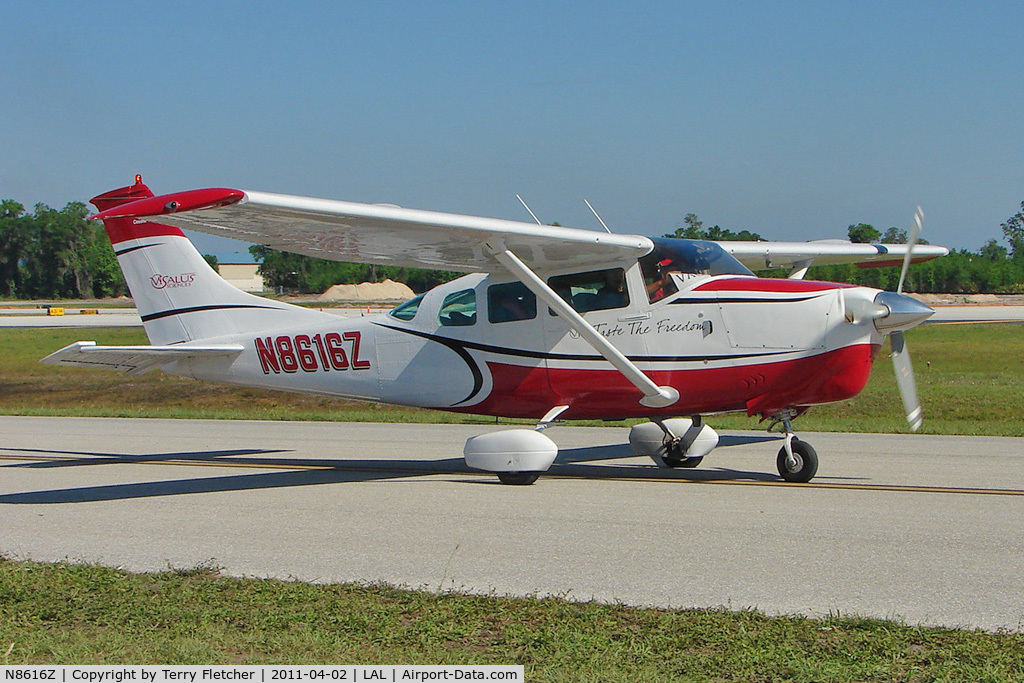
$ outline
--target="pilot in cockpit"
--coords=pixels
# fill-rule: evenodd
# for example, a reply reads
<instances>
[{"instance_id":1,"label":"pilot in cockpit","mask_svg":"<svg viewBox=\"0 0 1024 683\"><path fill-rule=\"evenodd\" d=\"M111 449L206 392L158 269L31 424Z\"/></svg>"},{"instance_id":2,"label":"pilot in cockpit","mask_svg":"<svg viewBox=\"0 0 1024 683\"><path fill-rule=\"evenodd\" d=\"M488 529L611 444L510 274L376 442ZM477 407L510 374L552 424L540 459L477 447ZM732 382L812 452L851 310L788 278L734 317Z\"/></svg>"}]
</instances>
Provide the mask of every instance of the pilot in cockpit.
<instances>
[{"instance_id":1,"label":"pilot in cockpit","mask_svg":"<svg viewBox=\"0 0 1024 683\"><path fill-rule=\"evenodd\" d=\"M672 258L664 258L656 264L656 269L655 278L650 282L646 286L650 302L653 303L678 291L678 287L672 277L673 272L680 273L680 268Z\"/></svg>"}]
</instances>

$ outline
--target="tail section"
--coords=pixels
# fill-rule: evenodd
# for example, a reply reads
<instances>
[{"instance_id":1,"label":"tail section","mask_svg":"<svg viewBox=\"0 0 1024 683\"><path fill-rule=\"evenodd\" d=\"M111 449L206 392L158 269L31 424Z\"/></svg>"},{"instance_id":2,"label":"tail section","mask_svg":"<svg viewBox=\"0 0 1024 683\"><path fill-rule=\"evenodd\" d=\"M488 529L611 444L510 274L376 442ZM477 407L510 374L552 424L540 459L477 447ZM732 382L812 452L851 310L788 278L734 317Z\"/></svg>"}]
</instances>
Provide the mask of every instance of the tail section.
<instances>
[{"instance_id":1,"label":"tail section","mask_svg":"<svg viewBox=\"0 0 1024 683\"><path fill-rule=\"evenodd\" d=\"M165 345L276 328L293 324L331 319L331 315L262 298L239 290L222 279L207 263L180 229L154 222L140 221L130 217L114 217L103 221L150 341L153 345ZM155 196L137 175L135 184L99 195L90 201L101 211Z\"/></svg>"}]
</instances>

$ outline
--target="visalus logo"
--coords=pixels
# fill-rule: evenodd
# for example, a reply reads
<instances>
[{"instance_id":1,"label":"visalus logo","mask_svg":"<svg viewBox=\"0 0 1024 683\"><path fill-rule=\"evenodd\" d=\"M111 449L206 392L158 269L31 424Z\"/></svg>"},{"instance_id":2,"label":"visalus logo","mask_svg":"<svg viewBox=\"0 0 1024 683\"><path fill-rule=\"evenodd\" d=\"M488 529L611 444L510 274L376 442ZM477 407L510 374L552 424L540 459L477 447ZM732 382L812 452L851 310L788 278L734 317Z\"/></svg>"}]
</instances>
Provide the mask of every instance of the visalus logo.
<instances>
[{"instance_id":1,"label":"visalus logo","mask_svg":"<svg viewBox=\"0 0 1024 683\"><path fill-rule=\"evenodd\" d=\"M153 288L158 289L185 287L190 287L195 278L195 272L190 272L177 275L170 275L156 274L150 277L150 281Z\"/></svg>"}]
</instances>

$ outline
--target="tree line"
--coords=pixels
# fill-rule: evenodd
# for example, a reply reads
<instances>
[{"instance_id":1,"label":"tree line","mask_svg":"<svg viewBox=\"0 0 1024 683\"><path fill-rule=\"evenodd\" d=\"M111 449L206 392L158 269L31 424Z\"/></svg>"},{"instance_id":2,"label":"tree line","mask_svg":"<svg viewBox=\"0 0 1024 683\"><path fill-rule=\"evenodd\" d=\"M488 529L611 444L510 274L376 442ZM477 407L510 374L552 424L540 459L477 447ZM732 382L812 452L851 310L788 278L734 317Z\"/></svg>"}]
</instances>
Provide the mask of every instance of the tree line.
<instances>
[{"instance_id":1,"label":"tree line","mask_svg":"<svg viewBox=\"0 0 1024 683\"><path fill-rule=\"evenodd\" d=\"M11 299L67 299L112 297L126 294L126 285L103 225L86 219L90 212L84 203L77 202L69 203L59 211L38 203L33 213L27 213L22 205L12 200L1 200L0 205L0 297Z\"/></svg>"},{"instance_id":2,"label":"tree line","mask_svg":"<svg viewBox=\"0 0 1024 683\"><path fill-rule=\"evenodd\" d=\"M252 245L249 250L260 265L259 270L267 287L277 292L309 294L320 293L335 284L351 284L365 282L376 282L388 279L405 283L415 292L422 292L459 276L463 273L392 266L339 262L274 250L261 245Z\"/></svg>"},{"instance_id":3,"label":"tree line","mask_svg":"<svg viewBox=\"0 0 1024 683\"><path fill-rule=\"evenodd\" d=\"M102 224L86 219L90 212L84 203L72 202L59 211L38 203L31 213L14 200L1 200L0 205L0 297L8 299L64 299L112 297L129 293ZM908 271L907 291L942 293L1024 293L1024 201L1019 211L1000 226L1008 247L1002 246L995 238L987 240L977 251L955 250L945 257L916 265ZM286 293L321 293L332 285L391 279L407 284L418 293L461 275L456 272L337 262L273 250L256 244L249 249L259 263L267 288ZM858 284L892 290L898 283L899 268L862 268L852 265L816 266L809 270L807 278ZM715 225L707 228L697 215L690 212L670 237L717 240L763 240L763 236L746 230L734 231ZM905 243L906 233L894 227L883 231L862 223L848 227L848 237L854 242ZM215 269L215 258L205 257Z\"/></svg>"}]
</instances>

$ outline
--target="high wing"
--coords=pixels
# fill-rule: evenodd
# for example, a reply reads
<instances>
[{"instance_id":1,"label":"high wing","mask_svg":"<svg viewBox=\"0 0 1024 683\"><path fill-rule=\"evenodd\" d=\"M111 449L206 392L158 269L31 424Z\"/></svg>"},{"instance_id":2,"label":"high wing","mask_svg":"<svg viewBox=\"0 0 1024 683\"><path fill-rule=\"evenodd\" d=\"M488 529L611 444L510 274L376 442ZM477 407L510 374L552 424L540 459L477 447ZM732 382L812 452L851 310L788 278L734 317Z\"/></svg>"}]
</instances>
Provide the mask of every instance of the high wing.
<instances>
[{"instance_id":1,"label":"high wing","mask_svg":"<svg viewBox=\"0 0 1024 683\"><path fill-rule=\"evenodd\" d=\"M568 267L597 267L613 261L634 260L650 252L654 245L649 238L636 235L618 235L595 231L403 208L390 205L356 203L253 191L210 189L177 193L135 201L99 213L97 219L123 217L158 220L162 223L268 246L275 249L332 260L472 272L490 272L498 266L491 254L500 243L535 270L546 271Z\"/></svg>"},{"instance_id":2,"label":"high wing","mask_svg":"<svg viewBox=\"0 0 1024 683\"><path fill-rule=\"evenodd\" d=\"M65 347L40 360L44 364L107 369L135 375L143 374L166 364L187 359L237 356L244 350L241 344L190 346L181 345L163 346L98 346L92 341L79 341Z\"/></svg>"},{"instance_id":3,"label":"high wing","mask_svg":"<svg viewBox=\"0 0 1024 683\"><path fill-rule=\"evenodd\" d=\"M855 263L863 267L893 266L902 264L907 248L906 244L876 244L854 243L843 240L822 240L807 242L738 241L724 241L717 243L751 270L760 270L779 267L801 269L812 265L829 265ZM912 262L916 263L947 255L948 249L940 246L916 244L914 248Z\"/></svg>"},{"instance_id":4,"label":"high wing","mask_svg":"<svg viewBox=\"0 0 1024 683\"><path fill-rule=\"evenodd\" d=\"M490 272L497 266L492 254L499 245L516 254L530 269L545 271L579 267L599 267L615 260L634 260L652 251L652 240L641 235L613 234L581 229L404 208L386 204L368 204L262 192L213 188L174 193L127 203L99 213L97 219L128 217L138 220L149 219L174 226L260 244L284 251L332 260L472 272ZM718 242L722 247L753 271L785 266L799 273L811 265L856 263L865 267L901 264L907 245L850 243L839 239L807 242ZM916 244L912 262L924 261L948 254L946 247Z\"/></svg>"}]
</instances>

